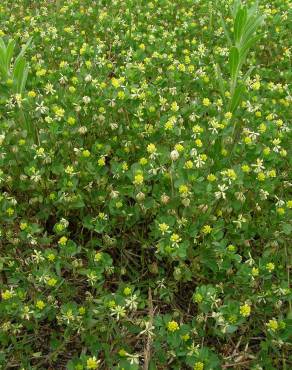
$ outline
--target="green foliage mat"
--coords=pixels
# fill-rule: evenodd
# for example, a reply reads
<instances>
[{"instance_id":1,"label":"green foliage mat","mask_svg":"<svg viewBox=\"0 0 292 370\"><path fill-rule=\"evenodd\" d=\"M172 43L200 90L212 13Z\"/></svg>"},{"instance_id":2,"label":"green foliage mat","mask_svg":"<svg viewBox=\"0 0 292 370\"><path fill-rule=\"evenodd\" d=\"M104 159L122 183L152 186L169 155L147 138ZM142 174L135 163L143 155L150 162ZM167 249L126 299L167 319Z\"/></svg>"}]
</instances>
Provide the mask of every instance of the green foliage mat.
<instances>
[{"instance_id":1,"label":"green foliage mat","mask_svg":"<svg viewBox=\"0 0 292 370\"><path fill-rule=\"evenodd\" d=\"M0 4L0 340L0 369L44 369L205 370L230 369L275 370L292 368L291 245L292 223L291 132L291 0L253 2L197 0L66 0L54 1L2 0Z\"/></svg>"}]
</instances>

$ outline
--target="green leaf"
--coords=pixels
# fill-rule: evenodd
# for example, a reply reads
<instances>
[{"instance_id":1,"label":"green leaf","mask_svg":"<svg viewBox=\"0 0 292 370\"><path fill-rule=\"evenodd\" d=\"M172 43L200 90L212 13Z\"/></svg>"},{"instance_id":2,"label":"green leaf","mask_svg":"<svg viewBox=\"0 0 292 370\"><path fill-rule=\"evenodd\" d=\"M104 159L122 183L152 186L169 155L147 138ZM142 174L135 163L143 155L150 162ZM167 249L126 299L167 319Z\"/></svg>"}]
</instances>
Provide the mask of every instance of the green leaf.
<instances>
[{"instance_id":1,"label":"green leaf","mask_svg":"<svg viewBox=\"0 0 292 370\"><path fill-rule=\"evenodd\" d=\"M8 71L6 67L6 46L2 38L0 38L0 71L4 79L7 79L8 75Z\"/></svg>"},{"instance_id":2,"label":"green leaf","mask_svg":"<svg viewBox=\"0 0 292 370\"><path fill-rule=\"evenodd\" d=\"M13 72L13 79L16 87L16 91L19 93L21 89L23 79L26 79L25 75L26 73L25 71L26 67L26 63L24 58L22 57L18 59L18 60L15 64Z\"/></svg>"},{"instance_id":3,"label":"green leaf","mask_svg":"<svg viewBox=\"0 0 292 370\"><path fill-rule=\"evenodd\" d=\"M290 235L292 231L292 225L291 225L287 223L283 224L282 228L284 233L287 235Z\"/></svg>"},{"instance_id":4,"label":"green leaf","mask_svg":"<svg viewBox=\"0 0 292 370\"><path fill-rule=\"evenodd\" d=\"M228 30L225 22L221 14L220 15L220 19L222 26L223 29L226 36L227 40L229 44L229 46L232 46L232 41Z\"/></svg>"},{"instance_id":5,"label":"green leaf","mask_svg":"<svg viewBox=\"0 0 292 370\"><path fill-rule=\"evenodd\" d=\"M233 18L235 18L237 13L238 13L238 11L241 6L241 0L234 0L233 5L231 9L231 11Z\"/></svg>"},{"instance_id":6,"label":"green leaf","mask_svg":"<svg viewBox=\"0 0 292 370\"><path fill-rule=\"evenodd\" d=\"M10 40L7 46L6 53L6 67L7 71L9 70L15 46L15 42L14 40Z\"/></svg>"},{"instance_id":7,"label":"green leaf","mask_svg":"<svg viewBox=\"0 0 292 370\"><path fill-rule=\"evenodd\" d=\"M247 20L247 11L246 7L239 9L236 16L234 24L234 42L238 45L243 35L244 28L246 24Z\"/></svg>"},{"instance_id":8,"label":"green leaf","mask_svg":"<svg viewBox=\"0 0 292 370\"><path fill-rule=\"evenodd\" d=\"M3 38L0 38L0 48L6 52L6 46L4 42Z\"/></svg>"},{"instance_id":9,"label":"green leaf","mask_svg":"<svg viewBox=\"0 0 292 370\"><path fill-rule=\"evenodd\" d=\"M254 66L251 66L245 74L243 78L244 83L247 79L248 79L252 72L255 68Z\"/></svg>"},{"instance_id":10,"label":"green leaf","mask_svg":"<svg viewBox=\"0 0 292 370\"><path fill-rule=\"evenodd\" d=\"M238 86L237 86L233 95L230 105L230 111L233 113L235 111L239 104L243 96L245 89L244 85L240 85Z\"/></svg>"},{"instance_id":11,"label":"green leaf","mask_svg":"<svg viewBox=\"0 0 292 370\"><path fill-rule=\"evenodd\" d=\"M32 37L30 37L26 43L22 48L20 52L15 61L15 65L18 61L18 59L22 58L24 55L27 49L30 45L32 40Z\"/></svg>"},{"instance_id":12,"label":"green leaf","mask_svg":"<svg viewBox=\"0 0 292 370\"><path fill-rule=\"evenodd\" d=\"M237 47L233 46L230 51L229 58L229 64L231 79L233 81L235 80L238 72L239 60L239 52Z\"/></svg>"},{"instance_id":13,"label":"green leaf","mask_svg":"<svg viewBox=\"0 0 292 370\"><path fill-rule=\"evenodd\" d=\"M56 274L60 277L62 276L61 269L61 263L59 259L55 264L55 266Z\"/></svg>"},{"instance_id":14,"label":"green leaf","mask_svg":"<svg viewBox=\"0 0 292 370\"><path fill-rule=\"evenodd\" d=\"M258 10L258 0L248 9L248 18L253 17L255 14L256 16L256 14Z\"/></svg>"},{"instance_id":15,"label":"green leaf","mask_svg":"<svg viewBox=\"0 0 292 370\"><path fill-rule=\"evenodd\" d=\"M243 35L240 43L241 47L245 47L243 46L250 40L252 36L260 25L262 24L264 20L264 16L259 16L255 17L251 17L247 22L245 26L243 31Z\"/></svg>"},{"instance_id":16,"label":"green leaf","mask_svg":"<svg viewBox=\"0 0 292 370\"><path fill-rule=\"evenodd\" d=\"M253 37L242 46L240 50L240 67L241 67L245 60L247 54L251 47L260 39L261 35L257 35Z\"/></svg>"},{"instance_id":17,"label":"green leaf","mask_svg":"<svg viewBox=\"0 0 292 370\"><path fill-rule=\"evenodd\" d=\"M225 94L224 81L223 79L221 70L219 65L215 63L214 68L217 79L218 85L221 95L222 99L225 100Z\"/></svg>"},{"instance_id":18,"label":"green leaf","mask_svg":"<svg viewBox=\"0 0 292 370\"><path fill-rule=\"evenodd\" d=\"M25 90L24 89L26 84L28 73L29 67L28 69L28 65L26 62L25 67L23 73L22 78L20 82L19 90L16 92L21 93Z\"/></svg>"}]
</instances>

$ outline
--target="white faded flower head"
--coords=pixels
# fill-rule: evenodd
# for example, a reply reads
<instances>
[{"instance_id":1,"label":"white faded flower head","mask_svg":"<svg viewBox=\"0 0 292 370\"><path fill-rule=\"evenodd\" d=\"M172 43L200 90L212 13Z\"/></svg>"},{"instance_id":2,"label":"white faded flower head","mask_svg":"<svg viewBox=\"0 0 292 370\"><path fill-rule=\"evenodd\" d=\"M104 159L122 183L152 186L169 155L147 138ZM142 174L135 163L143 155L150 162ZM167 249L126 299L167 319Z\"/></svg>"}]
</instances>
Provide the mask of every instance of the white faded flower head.
<instances>
[{"instance_id":1,"label":"white faded flower head","mask_svg":"<svg viewBox=\"0 0 292 370\"><path fill-rule=\"evenodd\" d=\"M172 152L171 150L170 156L172 161L176 161L179 157L179 152L177 150L173 150Z\"/></svg>"}]
</instances>

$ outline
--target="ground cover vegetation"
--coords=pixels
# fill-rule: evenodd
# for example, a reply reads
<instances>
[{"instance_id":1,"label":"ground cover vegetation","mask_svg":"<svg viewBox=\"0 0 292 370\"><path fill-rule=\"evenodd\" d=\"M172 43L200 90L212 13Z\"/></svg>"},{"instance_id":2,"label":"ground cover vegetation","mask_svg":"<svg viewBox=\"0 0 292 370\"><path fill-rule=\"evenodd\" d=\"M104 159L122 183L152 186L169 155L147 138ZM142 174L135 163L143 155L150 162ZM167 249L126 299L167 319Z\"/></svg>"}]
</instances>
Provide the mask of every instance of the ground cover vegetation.
<instances>
[{"instance_id":1,"label":"ground cover vegetation","mask_svg":"<svg viewBox=\"0 0 292 370\"><path fill-rule=\"evenodd\" d=\"M54 1L2 0L0 6L0 369L126 369L192 369L196 370L237 369L292 369L291 244L292 223L291 134L291 0L280 0L255 2L195 0L64 0Z\"/></svg>"}]
</instances>

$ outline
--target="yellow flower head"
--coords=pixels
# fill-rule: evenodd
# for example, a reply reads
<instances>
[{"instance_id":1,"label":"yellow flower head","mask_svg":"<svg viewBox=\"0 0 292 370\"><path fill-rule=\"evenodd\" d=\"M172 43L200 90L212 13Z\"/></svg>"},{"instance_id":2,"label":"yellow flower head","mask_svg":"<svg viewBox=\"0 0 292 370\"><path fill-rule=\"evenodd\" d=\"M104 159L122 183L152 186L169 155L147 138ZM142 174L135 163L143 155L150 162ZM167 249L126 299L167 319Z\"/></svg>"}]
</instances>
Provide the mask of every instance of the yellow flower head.
<instances>
[{"instance_id":1,"label":"yellow flower head","mask_svg":"<svg viewBox=\"0 0 292 370\"><path fill-rule=\"evenodd\" d=\"M184 185L180 185L179 188L179 192L182 196L186 196L189 192L189 190L188 186L183 184Z\"/></svg>"},{"instance_id":2,"label":"yellow flower head","mask_svg":"<svg viewBox=\"0 0 292 370\"><path fill-rule=\"evenodd\" d=\"M94 261L97 262L99 262L100 261L102 257L102 253L101 252L97 252L94 257Z\"/></svg>"},{"instance_id":3,"label":"yellow flower head","mask_svg":"<svg viewBox=\"0 0 292 370\"><path fill-rule=\"evenodd\" d=\"M184 341L188 341L190 339L190 335L188 333L186 334L181 336L182 340Z\"/></svg>"},{"instance_id":4,"label":"yellow flower head","mask_svg":"<svg viewBox=\"0 0 292 370\"><path fill-rule=\"evenodd\" d=\"M251 272L252 276L256 277L257 276L259 275L259 269L255 267L253 267Z\"/></svg>"},{"instance_id":5,"label":"yellow flower head","mask_svg":"<svg viewBox=\"0 0 292 370\"><path fill-rule=\"evenodd\" d=\"M194 370L203 370L204 368L204 363L200 362L196 362L194 366Z\"/></svg>"},{"instance_id":6,"label":"yellow flower head","mask_svg":"<svg viewBox=\"0 0 292 370\"><path fill-rule=\"evenodd\" d=\"M9 290L7 290L3 292L2 293L1 295L3 300L8 300L12 298L13 296L13 292Z\"/></svg>"},{"instance_id":7,"label":"yellow flower head","mask_svg":"<svg viewBox=\"0 0 292 370\"><path fill-rule=\"evenodd\" d=\"M82 151L82 155L85 159L86 158L90 157L91 154L89 150L84 150Z\"/></svg>"},{"instance_id":8,"label":"yellow flower head","mask_svg":"<svg viewBox=\"0 0 292 370\"><path fill-rule=\"evenodd\" d=\"M265 181L266 177L266 176L263 172L259 172L257 178L259 181Z\"/></svg>"},{"instance_id":9,"label":"yellow flower head","mask_svg":"<svg viewBox=\"0 0 292 370\"><path fill-rule=\"evenodd\" d=\"M194 301L197 303L201 303L203 301L203 297L200 293L196 293L194 296Z\"/></svg>"},{"instance_id":10,"label":"yellow flower head","mask_svg":"<svg viewBox=\"0 0 292 370\"><path fill-rule=\"evenodd\" d=\"M134 178L133 184L136 185L142 185L144 181L144 179L143 175L139 173L140 174L136 174Z\"/></svg>"},{"instance_id":11,"label":"yellow flower head","mask_svg":"<svg viewBox=\"0 0 292 370\"><path fill-rule=\"evenodd\" d=\"M123 291L124 295L128 296L129 295L132 293L132 289L130 287L126 287L126 289L125 287Z\"/></svg>"},{"instance_id":12,"label":"yellow flower head","mask_svg":"<svg viewBox=\"0 0 292 370\"><path fill-rule=\"evenodd\" d=\"M121 357L125 357L127 354L127 353L123 348L121 349L120 349L118 353Z\"/></svg>"},{"instance_id":13,"label":"yellow flower head","mask_svg":"<svg viewBox=\"0 0 292 370\"><path fill-rule=\"evenodd\" d=\"M217 177L213 174L209 174L207 177L207 179L209 182L213 182L216 181Z\"/></svg>"},{"instance_id":14,"label":"yellow flower head","mask_svg":"<svg viewBox=\"0 0 292 370\"><path fill-rule=\"evenodd\" d=\"M200 148L204 145L203 144L201 140L200 139L196 139L195 142L196 146Z\"/></svg>"},{"instance_id":15,"label":"yellow flower head","mask_svg":"<svg viewBox=\"0 0 292 370\"><path fill-rule=\"evenodd\" d=\"M171 109L173 112L177 112L179 110L179 106L178 106L177 102L173 102L171 105Z\"/></svg>"},{"instance_id":16,"label":"yellow flower head","mask_svg":"<svg viewBox=\"0 0 292 370\"><path fill-rule=\"evenodd\" d=\"M150 143L147 147L147 152L151 154L155 153L157 150L155 145L151 143L151 145Z\"/></svg>"},{"instance_id":17,"label":"yellow flower head","mask_svg":"<svg viewBox=\"0 0 292 370\"><path fill-rule=\"evenodd\" d=\"M185 168L188 169L192 169L194 165L194 163L190 160L189 160L185 162Z\"/></svg>"},{"instance_id":18,"label":"yellow flower head","mask_svg":"<svg viewBox=\"0 0 292 370\"><path fill-rule=\"evenodd\" d=\"M211 103L209 99L208 98L204 98L203 101L203 105L207 107L210 106Z\"/></svg>"},{"instance_id":19,"label":"yellow flower head","mask_svg":"<svg viewBox=\"0 0 292 370\"><path fill-rule=\"evenodd\" d=\"M202 228L202 232L207 235L208 233L209 235L212 231L212 227L209 225L204 225Z\"/></svg>"},{"instance_id":20,"label":"yellow flower head","mask_svg":"<svg viewBox=\"0 0 292 370\"><path fill-rule=\"evenodd\" d=\"M177 152L182 152L184 150L184 146L180 143L179 143L177 144L176 144L174 148L175 148L175 150L179 151Z\"/></svg>"},{"instance_id":21,"label":"yellow flower head","mask_svg":"<svg viewBox=\"0 0 292 370\"><path fill-rule=\"evenodd\" d=\"M259 130L262 134L263 133L266 131L267 127L264 123L261 123L259 126Z\"/></svg>"},{"instance_id":22,"label":"yellow flower head","mask_svg":"<svg viewBox=\"0 0 292 370\"><path fill-rule=\"evenodd\" d=\"M36 97L36 95L35 91L29 91L28 94L28 96L32 98Z\"/></svg>"},{"instance_id":23,"label":"yellow flower head","mask_svg":"<svg viewBox=\"0 0 292 370\"><path fill-rule=\"evenodd\" d=\"M50 278L47 282L48 285L52 287L53 287L57 284L57 280L54 278Z\"/></svg>"},{"instance_id":24,"label":"yellow flower head","mask_svg":"<svg viewBox=\"0 0 292 370\"><path fill-rule=\"evenodd\" d=\"M101 167L105 166L105 157L100 157L97 162L99 167Z\"/></svg>"},{"instance_id":25,"label":"yellow flower head","mask_svg":"<svg viewBox=\"0 0 292 370\"><path fill-rule=\"evenodd\" d=\"M173 332L174 332L178 330L179 330L179 324L175 321L171 321L167 323L167 327L168 331Z\"/></svg>"},{"instance_id":26,"label":"yellow flower head","mask_svg":"<svg viewBox=\"0 0 292 370\"><path fill-rule=\"evenodd\" d=\"M272 319L270 320L269 320L267 324L266 324L269 330L273 331L274 333L279 327L279 325L277 321L278 320Z\"/></svg>"},{"instance_id":27,"label":"yellow flower head","mask_svg":"<svg viewBox=\"0 0 292 370\"><path fill-rule=\"evenodd\" d=\"M266 269L271 273L275 268L275 267L274 263L270 262L266 264Z\"/></svg>"},{"instance_id":28,"label":"yellow flower head","mask_svg":"<svg viewBox=\"0 0 292 370\"><path fill-rule=\"evenodd\" d=\"M230 119L232 118L232 113L230 112L226 112L228 113L225 113L224 117L229 120Z\"/></svg>"},{"instance_id":29,"label":"yellow flower head","mask_svg":"<svg viewBox=\"0 0 292 370\"><path fill-rule=\"evenodd\" d=\"M27 229L28 225L26 222L22 222L20 225L20 228L23 232L23 230Z\"/></svg>"},{"instance_id":30,"label":"yellow flower head","mask_svg":"<svg viewBox=\"0 0 292 370\"><path fill-rule=\"evenodd\" d=\"M50 255L49 253L47 257L50 262L53 262L55 260L56 256L52 253L50 253Z\"/></svg>"},{"instance_id":31,"label":"yellow flower head","mask_svg":"<svg viewBox=\"0 0 292 370\"><path fill-rule=\"evenodd\" d=\"M273 178L277 177L276 176L276 170L273 169L267 172L268 177Z\"/></svg>"},{"instance_id":32,"label":"yellow flower head","mask_svg":"<svg viewBox=\"0 0 292 370\"><path fill-rule=\"evenodd\" d=\"M65 246L68 240L69 239L65 236L63 236L59 239L58 244L64 246Z\"/></svg>"},{"instance_id":33,"label":"yellow flower head","mask_svg":"<svg viewBox=\"0 0 292 370\"><path fill-rule=\"evenodd\" d=\"M89 369L93 370L98 369L100 361L101 360L97 360L95 356L88 358L88 359L86 363L86 368Z\"/></svg>"},{"instance_id":34,"label":"yellow flower head","mask_svg":"<svg viewBox=\"0 0 292 370\"><path fill-rule=\"evenodd\" d=\"M228 178L233 179L231 180L236 180L237 176L234 170L233 169L229 169L228 168L227 173Z\"/></svg>"},{"instance_id":35,"label":"yellow flower head","mask_svg":"<svg viewBox=\"0 0 292 370\"><path fill-rule=\"evenodd\" d=\"M72 126L73 124L74 126L74 124L76 121L77 120L73 117L69 117L67 120L68 124Z\"/></svg>"},{"instance_id":36,"label":"yellow flower head","mask_svg":"<svg viewBox=\"0 0 292 370\"><path fill-rule=\"evenodd\" d=\"M176 243L180 242L181 240L180 236L178 234L174 233L175 234L172 234L170 238L171 242Z\"/></svg>"},{"instance_id":37,"label":"yellow flower head","mask_svg":"<svg viewBox=\"0 0 292 370\"><path fill-rule=\"evenodd\" d=\"M159 225L159 229L162 233L163 234L169 230L169 225L165 224L167 223L162 223L160 224Z\"/></svg>"},{"instance_id":38,"label":"yellow flower head","mask_svg":"<svg viewBox=\"0 0 292 370\"><path fill-rule=\"evenodd\" d=\"M250 316L251 310L251 309L250 305L246 304L245 304L241 306L240 307L240 313L243 317L247 317Z\"/></svg>"},{"instance_id":39,"label":"yellow flower head","mask_svg":"<svg viewBox=\"0 0 292 370\"><path fill-rule=\"evenodd\" d=\"M248 173L250 172L250 166L246 164L244 166L243 164L241 168L243 172Z\"/></svg>"},{"instance_id":40,"label":"yellow flower head","mask_svg":"<svg viewBox=\"0 0 292 370\"><path fill-rule=\"evenodd\" d=\"M118 88L122 85L121 84L120 79L114 78L112 78L111 82L113 86L113 87Z\"/></svg>"},{"instance_id":41,"label":"yellow flower head","mask_svg":"<svg viewBox=\"0 0 292 370\"><path fill-rule=\"evenodd\" d=\"M45 306L45 304L42 300L38 300L36 303L36 307L40 310L43 310Z\"/></svg>"}]
</instances>

